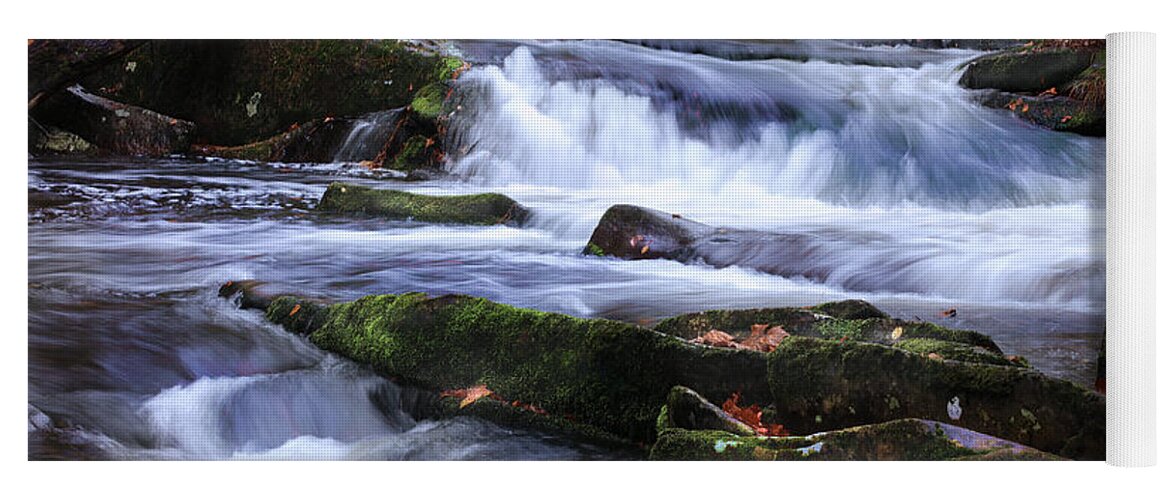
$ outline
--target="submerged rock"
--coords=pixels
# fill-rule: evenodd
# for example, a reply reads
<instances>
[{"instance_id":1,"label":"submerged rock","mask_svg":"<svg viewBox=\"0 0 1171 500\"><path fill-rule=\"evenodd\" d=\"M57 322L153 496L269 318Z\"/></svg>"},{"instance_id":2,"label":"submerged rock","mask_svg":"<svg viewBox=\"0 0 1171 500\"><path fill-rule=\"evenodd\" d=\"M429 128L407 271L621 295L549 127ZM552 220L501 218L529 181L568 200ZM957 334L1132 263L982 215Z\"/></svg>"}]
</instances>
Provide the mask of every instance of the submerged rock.
<instances>
[{"instance_id":1,"label":"submerged rock","mask_svg":"<svg viewBox=\"0 0 1171 500\"><path fill-rule=\"evenodd\" d=\"M512 224L523 224L529 215L526 208L505 195L493 193L451 196L429 196L394 190L382 190L356 185L335 182L328 187L316 209L324 212L385 217L395 219L406 219L424 222L470 224L475 225Z\"/></svg>"},{"instance_id":2,"label":"submerged rock","mask_svg":"<svg viewBox=\"0 0 1171 500\"><path fill-rule=\"evenodd\" d=\"M117 155L160 156L175 153L184 153L188 150L195 127L193 123L163 115L150 110L106 99L90 93L79 86L73 86L63 92L59 92L46 100L33 112L38 122L56 126L73 133L104 151Z\"/></svg>"},{"instance_id":3,"label":"submerged rock","mask_svg":"<svg viewBox=\"0 0 1171 500\"><path fill-rule=\"evenodd\" d=\"M940 422L917 419L902 419L893 421L819 433L807 436L778 438L742 436L720 431L697 431L675 428L666 429L659 437L651 451L652 460L779 460L783 461L864 460L1056 460L1061 458L1016 443Z\"/></svg>"},{"instance_id":4,"label":"submerged rock","mask_svg":"<svg viewBox=\"0 0 1171 500\"><path fill-rule=\"evenodd\" d=\"M769 382L774 394L778 420L797 432L812 432L908 417L952 421L967 428L1011 440L1066 457L1097 460L1105 457L1105 398L1072 383L1048 377L1036 371L1018 367L947 360L880 345L795 337L785 340L769 357Z\"/></svg>"}]
</instances>

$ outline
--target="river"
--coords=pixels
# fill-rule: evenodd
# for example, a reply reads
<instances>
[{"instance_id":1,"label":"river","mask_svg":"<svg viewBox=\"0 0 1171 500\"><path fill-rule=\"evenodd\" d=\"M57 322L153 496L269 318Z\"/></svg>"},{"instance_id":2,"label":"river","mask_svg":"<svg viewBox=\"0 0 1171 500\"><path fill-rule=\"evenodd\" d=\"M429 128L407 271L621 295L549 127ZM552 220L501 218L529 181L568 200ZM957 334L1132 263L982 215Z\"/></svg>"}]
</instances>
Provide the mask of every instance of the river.
<instances>
[{"instance_id":1,"label":"river","mask_svg":"<svg viewBox=\"0 0 1171 500\"><path fill-rule=\"evenodd\" d=\"M972 92L959 87L956 67L980 52L832 43L616 42L456 42L455 49L476 65L459 79L460 107L452 117L446 177L412 183L353 164L269 164L206 158L76 160L29 159L29 425L51 419L54 431L30 433L30 459L598 459L623 457L560 437L506 428L472 418L428 420L410 405L412 391L324 351L215 296L220 283L252 278L318 298L341 301L375 293L461 293L546 311L640 322L707 309L806 305L846 298L864 298L893 315L986 332L1010 354L1021 355L1050 375L1090 385L1105 321L1104 140L1038 129L975 102ZM580 252L604 210L614 203L632 203L683 215L706 224L813 235L824 242L803 256L825 279L784 278L741 268L583 256ZM523 227L463 227L316 215L312 209L329 182L340 180L430 194L505 192L535 212ZM365 122L350 138L361 141L379 126ZM347 143L337 158L344 159L366 146Z\"/></svg>"}]
</instances>

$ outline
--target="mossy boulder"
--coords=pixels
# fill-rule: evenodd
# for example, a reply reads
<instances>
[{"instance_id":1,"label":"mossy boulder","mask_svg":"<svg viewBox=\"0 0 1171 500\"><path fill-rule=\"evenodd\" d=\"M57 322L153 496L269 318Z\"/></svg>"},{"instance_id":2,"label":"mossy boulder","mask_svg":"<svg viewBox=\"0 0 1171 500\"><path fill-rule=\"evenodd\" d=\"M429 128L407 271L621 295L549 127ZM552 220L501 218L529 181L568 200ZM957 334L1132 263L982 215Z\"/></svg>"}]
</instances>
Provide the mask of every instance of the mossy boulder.
<instances>
[{"instance_id":1,"label":"mossy boulder","mask_svg":"<svg viewBox=\"0 0 1171 500\"><path fill-rule=\"evenodd\" d=\"M746 404L767 402L770 396L765 374L767 363L764 353L707 348L633 325L607 320L588 320L512 307L469 296L428 297L422 294L369 296L353 302L320 308L294 297L281 297L270 302L266 317L305 334L319 347L373 367L377 371L427 388L446 389L484 384L505 399L535 404L549 412L636 442L652 443L663 399L676 384L691 387L704 396L721 399L740 391Z\"/></svg>"},{"instance_id":2,"label":"mossy boulder","mask_svg":"<svg viewBox=\"0 0 1171 500\"><path fill-rule=\"evenodd\" d=\"M806 308L795 307L733 310L717 310L686 314L662 320L655 326L656 330L686 339L692 339L714 329L728 333L740 341L749 335L752 325L763 324L782 327L791 335L840 341L865 342L889 345L913 339L927 339L959 344L982 350L991 355L1003 358L1002 350L990 337L973 331L952 329L925 322L911 322L891 318L870 304L858 299L828 303Z\"/></svg>"},{"instance_id":3,"label":"mossy boulder","mask_svg":"<svg viewBox=\"0 0 1171 500\"><path fill-rule=\"evenodd\" d=\"M370 112L406 106L414 100L417 92L431 84L451 79L463 62L455 59L413 50L405 43L388 40L152 40L125 55L124 64L105 67L82 81L105 96L194 122L201 128L196 142L231 146L247 144L277 135L292 125L326 117L356 116Z\"/></svg>"},{"instance_id":4,"label":"mossy boulder","mask_svg":"<svg viewBox=\"0 0 1171 500\"><path fill-rule=\"evenodd\" d=\"M793 337L784 340L769 357L769 381L776 401L777 419L796 432L813 432L909 417L949 421L970 429L1017 442L1066 457L1099 460L1105 456L1105 398L1073 383L1055 379L1026 368L940 359L882 345Z\"/></svg>"},{"instance_id":5,"label":"mossy boulder","mask_svg":"<svg viewBox=\"0 0 1171 500\"><path fill-rule=\"evenodd\" d=\"M328 187L317 207L318 211L342 214L363 215L424 222L466 224L474 225L521 224L528 218L528 209L506 196L494 193L450 196L435 196L416 194L393 190L381 190L353 184L335 182Z\"/></svg>"},{"instance_id":6,"label":"mossy boulder","mask_svg":"<svg viewBox=\"0 0 1171 500\"><path fill-rule=\"evenodd\" d=\"M661 433L650 454L652 460L753 460L782 461L887 460L1057 460L1061 458L1016 443L940 422L916 419L901 419L893 421L838 430L808 436L782 438L742 436L720 431L696 431L672 428Z\"/></svg>"},{"instance_id":7,"label":"mossy boulder","mask_svg":"<svg viewBox=\"0 0 1171 500\"><path fill-rule=\"evenodd\" d=\"M187 152L195 127L193 123L157 113L150 110L118 102L92 94L79 86L75 85L46 99L31 113L37 122L61 128L75 134L105 152L116 155L143 156L162 156L170 154Z\"/></svg>"},{"instance_id":8,"label":"mossy boulder","mask_svg":"<svg viewBox=\"0 0 1171 500\"><path fill-rule=\"evenodd\" d=\"M959 81L960 85L973 89L996 89L1009 92L1039 92L1054 87L1060 86L1071 80L1095 62L1097 50L1091 49L1055 46L1035 49L1030 47L1011 50L981 57L969 63Z\"/></svg>"}]
</instances>

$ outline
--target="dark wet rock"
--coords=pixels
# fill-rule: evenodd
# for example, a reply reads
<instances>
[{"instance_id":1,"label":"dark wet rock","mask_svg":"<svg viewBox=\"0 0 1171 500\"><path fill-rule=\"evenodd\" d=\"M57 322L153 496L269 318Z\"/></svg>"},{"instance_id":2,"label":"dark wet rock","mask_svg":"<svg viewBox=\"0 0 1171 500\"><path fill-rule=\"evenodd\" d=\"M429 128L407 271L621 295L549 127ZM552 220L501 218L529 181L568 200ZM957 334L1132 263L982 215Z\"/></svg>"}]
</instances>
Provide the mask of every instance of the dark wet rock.
<instances>
[{"instance_id":1,"label":"dark wet rock","mask_svg":"<svg viewBox=\"0 0 1171 500\"><path fill-rule=\"evenodd\" d=\"M807 265L804 257L818 245L817 236L806 234L784 234L714 227L686 219L678 215L631 205L615 205L606 210L582 253L603 256L612 256L628 260L667 259L682 262L702 262L715 267L740 266L787 277L798 276L815 280L824 280L831 270Z\"/></svg>"},{"instance_id":2,"label":"dark wet rock","mask_svg":"<svg viewBox=\"0 0 1171 500\"><path fill-rule=\"evenodd\" d=\"M651 460L777 460L784 461L865 460L1057 460L1061 458L1014 442L986 435L945 423L918 419L902 419L887 422L837 430L807 436L777 438L744 436L718 431L697 431L675 428L668 429L660 435L651 451Z\"/></svg>"},{"instance_id":3,"label":"dark wet rock","mask_svg":"<svg viewBox=\"0 0 1171 500\"><path fill-rule=\"evenodd\" d=\"M1099 105L1058 95L1046 96L1032 96L993 91L985 94L980 98L980 103L990 108L1003 109L1032 124L1053 130L1069 132L1091 136L1104 137L1106 130L1106 111L1103 103Z\"/></svg>"},{"instance_id":4,"label":"dark wet rock","mask_svg":"<svg viewBox=\"0 0 1171 500\"><path fill-rule=\"evenodd\" d=\"M1043 50L1016 50L984 56L969 63L960 79L960 85L973 89L995 89L1010 92L1038 92L1067 83L1095 62L1096 50L1057 47Z\"/></svg>"},{"instance_id":5,"label":"dark wet rock","mask_svg":"<svg viewBox=\"0 0 1171 500\"><path fill-rule=\"evenodd\" d=\"M667 426L693 430L717 430L744 436L756 436L755 430L734 418L693 390L681 386L677 386L672 388L667 398Z\"/></svg>"},{"instance_id":6,"label":"dark wet rock","mask_svg":"<svg viewBox=\"0 0 1171 500\"><path fill-rule=\"evenodd\" d=\"M28 109L33 109L48 96L77 83L82 78L110 64L120 60L125 54L146 42L141 40L45 39L29 40L28 47Z\"/></svg>"},{"instance_id":7,"label":"dark wet rock","mask_svg":"<svg viewBox=\"0 0 1171 500\"><path fill-rule=\"evenodd\" d=\"M769 379L776 403L777 419L795 432L813 432L909 417L942 420L1070 458L1099 460L1105 457L1105 398L1072 383L1055 379L1025 368L940 359L882 345L790 337L769 355Z\"/></svg>"},{"instance_id":8,"label":"dark wet rock","mask_svg":"<svg viewBox=\"0 0 1171 500\"><path fill-rule=\"evenodd\" d=\"M108 97L195 122L199 127L198 143L231 146L248 144L278 135L292 125L326 117L347 117L409 105L421 88L450 79L464 63L458 59L415 51L402 42L387 40L153 40L125 55L125 64L107 67L83 80L87 86Z\"/></svg>"},{"instance_id":9,"label":"dark wet rock","mask_svg":"<svg viewBox=\"0 0 1171 500\"><path fill-rule=\"evenodd\" d=\"M1102 40L1074 40L1070 41L1046 41L979 58L968 64L959 83L968 88L990 90L979 96L980 103L988 107L1007 110L1016 116L1035 125L1055 130L1100 137L1105 136L1106 102L1106 85L1105 46Z\"/></svg>"},{"instance_id":10,"label":"dark wet rock","mask_svg":"<svg viewBox=\"0 0 1171 500\"><path fill-rule=\"evenodd\" d=\"M494 193L450 196L429 196L394 190L382 190L351 184L333 183L328 188L317 207L320 211L333 213L375 216L424 222L482 225L505 224L522 224L528 216L528 209L506 196Z\"/></svg>"},{"instance_id":11,"label":"dark wet rock","mask_svg":"<svg viewBox=\"0 0 1171 500\"><path fill-rule=\"evenodd\" d=\"M662 320L655 326L656 330L686 339L692 339L712 330L724 331L740 341L748 336L753 325L760 324L782 327L791 335L838 341L866 342L892 346L915 339L941 341L981 351L1008 362L999 346L989 337L974 331L956 330L924 322L911 322L891 318L870 304L859 300L826 303L808 308L795 307L735 310L717 310L686 314Z\"/></svg>"},{"instance_id":12,"label":"dark wet rock","mask_svg":"<svg viewBox=\"0 0 1171 500\"><path fill-rule=\"evenodd\" d=\"M104 151L115 155L156 156L187 152L194 129L193 123L160 114L150 110L106 99L90 93L79 86L73 86L48 98L34 110L33 116L38 123L55 126L73 133Z\"/></svg>"}]
</instances>

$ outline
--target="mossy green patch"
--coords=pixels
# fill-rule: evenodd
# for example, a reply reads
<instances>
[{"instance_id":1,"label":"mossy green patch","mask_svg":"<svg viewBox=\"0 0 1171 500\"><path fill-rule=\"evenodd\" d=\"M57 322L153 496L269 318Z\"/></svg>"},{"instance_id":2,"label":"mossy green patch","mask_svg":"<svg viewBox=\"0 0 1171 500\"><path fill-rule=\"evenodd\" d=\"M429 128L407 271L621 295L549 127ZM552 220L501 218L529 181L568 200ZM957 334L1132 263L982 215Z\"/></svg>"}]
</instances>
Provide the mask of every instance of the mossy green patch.
<instances>
[{"instance_id":1,"label":"mossy green patch","mask_svg":"<svg viewBox=\"0 0 1171 500\"><path fill-rule=\"evenodd\" d=\"M422 117L431 120L437 119L441 113L447 88L446 84L442 82L436 82L425 86L419 89L415 94L411 102L411 107Z\"/></svg>"},{"instance_id":2,"label":"mossy green patch","mask_svg":"<svg viewBox=\"0 0 1171 500\"><path fill-rule=\"evenodd\" d=\"M473 297L446 296L433 299L421 294L370 296L354 302L330 307L329 320L309 337L322 348L370 365L383 374L393 375L427 387L448 388L484 384L506 399L532 402L545 410L632 440L650 442L655 435L655 423L668 390L675 385L687 385L703 393L721 396L740 389L749 397L761 398L768 389L764 382L765 360L762 353L709 349L628 324L604 320L588 320L512 307Z\"/></svg>"},{"instance_id":3,"label":"mossy green patch","mask_svg":"<svg viewBox=\"0 0 1171 500\"><path fill-rule=\"evenodd\" d=\"M651 460L745 460L788 461L857 460L952 460L975 456L989 451L970 449L948 438L946 434L935 430L932 423L913 419L905 419L833 431L810 436L784 438L741 436L719 431L690 431L682 429L669 429L661 434L651 451Z\"/></svg>"},{"instance_id":4,"label":"mossy green patch","mask_svg":"<svg viewBox=\"0 0 1171 500\"><path fill-rule=\"evenodd\" d=\"M936 354L945 359L967 362L982 363L998 365L1010 365L1014 364L1010 359L1002 355L991 352L983 348L961 343L927 338L909 338L895 343L894 347L922 355Z\"/></svg>"}]
</instances>

